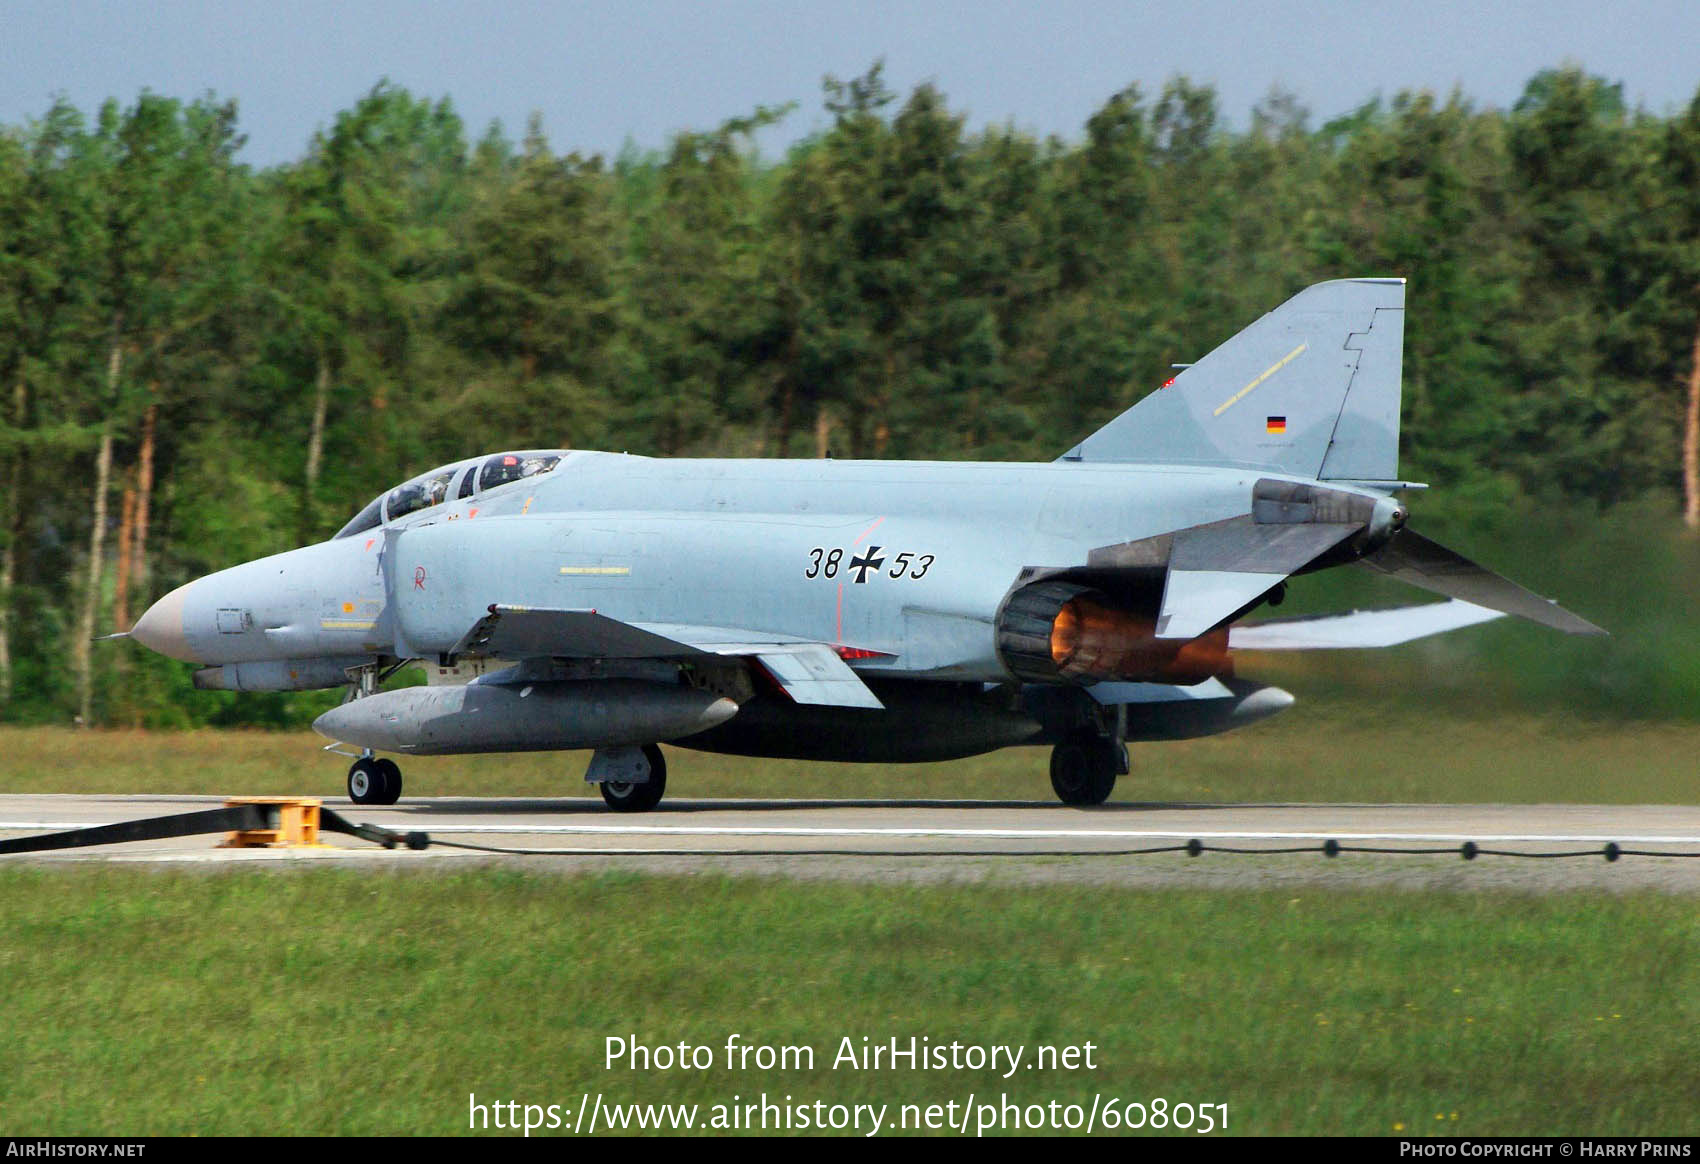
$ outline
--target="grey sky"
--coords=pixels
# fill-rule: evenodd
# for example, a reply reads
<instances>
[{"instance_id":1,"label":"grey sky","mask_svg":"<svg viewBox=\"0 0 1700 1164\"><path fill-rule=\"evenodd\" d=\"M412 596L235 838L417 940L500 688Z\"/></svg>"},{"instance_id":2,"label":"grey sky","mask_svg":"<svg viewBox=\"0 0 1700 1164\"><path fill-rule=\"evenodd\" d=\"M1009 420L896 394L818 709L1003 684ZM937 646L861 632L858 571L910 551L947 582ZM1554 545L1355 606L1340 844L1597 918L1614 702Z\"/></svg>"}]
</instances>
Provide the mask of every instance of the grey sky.
<instances>
[{"instance_id":1,"label":"grey sky","mask_svg":"<svg viewBox=\"0 0 1700 1164\"><path fill-rule=\"evenodd\" d=\"M644 148L660 148L675 130L708 128L760 105L798 101L799 109L761 141L769 154L824 123L819 94L822 75L855 76L883 56L890 85L901 95L930 79L975 126L1010 121L1027 131L1076 138L1087 115L1131 81L1152 95L1175 73L1215 85L1230 122L1244 126L1251 107L1277 84L1293 91L1319 124L1381 92L1458 86L1479 105L1509 106L1535 71L1571 60L1624 86L1627 99L1663 113L1688 104L1700 86L1700 2L1689 0L1501 0L1491 3L1409 0L1351 3L1340 0L1188 0L1184 2L805 0L625 0L621 3L361 0L182 0L170 4L88 0L0 0L0 123L17 124L41 114L60 91L87 110L109 95L128 102L143 88L186 99L210 91L239 101L248 162L265 166L301 157L312 134L385 76L421 96L450 96L474 137L495 117L516 137L531 110L541 111L553 147L614 154L628 137Z\"/></svg>"}]
</instances>

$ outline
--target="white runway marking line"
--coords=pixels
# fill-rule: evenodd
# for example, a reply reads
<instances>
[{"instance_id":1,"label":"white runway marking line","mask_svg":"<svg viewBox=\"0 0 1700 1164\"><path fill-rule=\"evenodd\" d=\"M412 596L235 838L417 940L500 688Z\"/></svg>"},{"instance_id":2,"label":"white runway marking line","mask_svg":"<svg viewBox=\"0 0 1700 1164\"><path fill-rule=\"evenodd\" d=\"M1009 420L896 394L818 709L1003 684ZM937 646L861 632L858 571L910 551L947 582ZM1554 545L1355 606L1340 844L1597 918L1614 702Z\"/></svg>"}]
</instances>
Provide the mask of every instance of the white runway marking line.
<instances>
[{"instance_id":1,"label":"white runway marking line","mask_svg":"<svg viewBox=\"0 0 1700 1164\"><path fill-rule=\"evenodd\" d=\"M1067 829L863 826L690 826L619 824L443 824L421 830L434 835L573 835L607 837L629 836L654 839L701 837L871 838L1037 841L1198 841L1388 843L1566 844L1700 846L1700 836L1587 833L1442 833L1384 832ZM0 832L47 832L99 827L114 822L0 821Z\"/></svg>"},{"instance_id":2,"label":"white runway marking line","mask_svg":"<svg viewBox=\"0 0 1700 1164\"><path fill-rule=\"evenodd\" d=\"M1017 840L1091 839L1096 840L1147 840L1346 841L1360 842L1385 841L1444 843L1592 843L1700 845L1700 836L1672 835L1432 833L1288 831L1106 830L1102 829L986 829L982 828L841 826L669 826L565 824L446 824L421 830L433 834L589 835L662 837L671 836L876 837ZM0 821L0 831L79 830L113 822L34 822Z\"/></svg>"},{"instance_id":3,"label":"white runway marking line","mask_svg":"<svg viewBox=\"0 0 1700 1164\"><path fill-rule=\"evenodd\" d=\"M1310 840L1365 841L1535 843L1632 843L1700 845L1700 836L1641 836L1614 834L1518 834L1223 831L1059 829L993 829L957 828L777 826L665 826L568 824L564 825L443 825L423 830L432 834L458 834L462 833L669 836L881 837L1022 840L1067 839L1126 840L1243 840L1288 841Z\"/></svg>"}]
</instances>

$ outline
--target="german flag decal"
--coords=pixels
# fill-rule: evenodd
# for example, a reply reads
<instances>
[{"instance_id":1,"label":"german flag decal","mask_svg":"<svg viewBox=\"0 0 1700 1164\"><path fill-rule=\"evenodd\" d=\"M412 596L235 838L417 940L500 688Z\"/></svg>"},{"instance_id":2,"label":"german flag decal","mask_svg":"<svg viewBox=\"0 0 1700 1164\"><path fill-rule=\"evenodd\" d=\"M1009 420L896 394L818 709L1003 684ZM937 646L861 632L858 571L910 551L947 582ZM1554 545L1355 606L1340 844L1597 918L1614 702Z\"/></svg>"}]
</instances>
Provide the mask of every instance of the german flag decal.
<instances>
[{"instance_id":1,"label":"german flag decal","mask_svg":"<svg viewBox=\"0 0 1700 1164\"><path fill-rule=\"evenodd\" d=\"M1287 423L1285 416L1269 416L1266 420L1266 430L1267 434L1281 435L1286 433Z\"/></svg>"}]
</instances>

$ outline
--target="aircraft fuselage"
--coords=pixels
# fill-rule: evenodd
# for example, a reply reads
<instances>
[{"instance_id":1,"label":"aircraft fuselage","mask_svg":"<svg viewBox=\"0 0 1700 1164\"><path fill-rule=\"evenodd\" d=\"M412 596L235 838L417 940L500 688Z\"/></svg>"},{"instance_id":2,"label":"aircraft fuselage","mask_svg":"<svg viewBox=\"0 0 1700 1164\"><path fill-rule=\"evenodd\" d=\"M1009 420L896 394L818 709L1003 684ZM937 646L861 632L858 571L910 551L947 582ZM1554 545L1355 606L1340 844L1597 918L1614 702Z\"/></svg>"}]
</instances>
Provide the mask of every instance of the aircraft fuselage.
<instances>
[{"instance_id":1,"label":"aircraft fuselage","mask_svg":"<svg viewBox=\"0 0 1700 1164\"><path fill-rule=\"evenodd\" d=\"M195 581L162 601L136 636L156 639L169 655L208 665L356 660L374 656L430 658L447 652L492 604L590 610L622 621L741 628L868 651L851 665L861 672L903 677L1000 682L1010 678L997 653L992 621L1023 569L1086 569L1091 551L1250 513L1258 471L1166 466L909 462L666 460L576 451L554 473L417 511L387 525L234 567Z\"/></svg>"}]
</instances>

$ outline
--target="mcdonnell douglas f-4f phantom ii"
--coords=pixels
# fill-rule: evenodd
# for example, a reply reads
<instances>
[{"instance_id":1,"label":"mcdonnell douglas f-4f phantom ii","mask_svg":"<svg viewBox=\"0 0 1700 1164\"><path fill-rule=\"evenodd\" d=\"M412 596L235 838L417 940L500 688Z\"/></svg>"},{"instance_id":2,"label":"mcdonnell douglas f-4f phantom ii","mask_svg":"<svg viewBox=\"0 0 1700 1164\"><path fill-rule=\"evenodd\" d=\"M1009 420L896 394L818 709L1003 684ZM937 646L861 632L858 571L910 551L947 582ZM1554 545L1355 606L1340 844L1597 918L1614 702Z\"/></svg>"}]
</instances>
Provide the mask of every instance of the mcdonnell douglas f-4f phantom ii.
<instances>
[{"instance_id":1,"label":"mcdonnell douglas f-4f phantom ii","mask_svg":"<svg viewBox=\"0 0 1700 1164\"><path fill-rule=\"evenodd\" d=\"M356 803L393 803L402 789L398 765L375 755L594 749L587 776L615 810L649 810L662 798L666 772L658 742L743 755L846 761L932 761L1027 744L1050 744L1052 787L1065 804L1099 804L1129 768L1125 742L1201 736L1240 727L1291 705L1289 693L1233 676L1231 650L1382 646L1509 613L1570 633L1601 633L1595 626L1409 529L1397 469L1405 283L1397 278L1326 281L1298 293L1051 464L777 460L667 460L584 451L509 451L436 468L373 500L329 541L229 568L172 591L143 614L131 636L156 651L201 665L196 686L237 691L349 687L349 698L314 722L320 734L363 749L347 780ZM1235 627L1250 610L1279 601L1289 576L1354 563L1451 598L1452 602ZM472 680L379 691L381 678L412 659Z\"/></svg>"}]
</instances>

